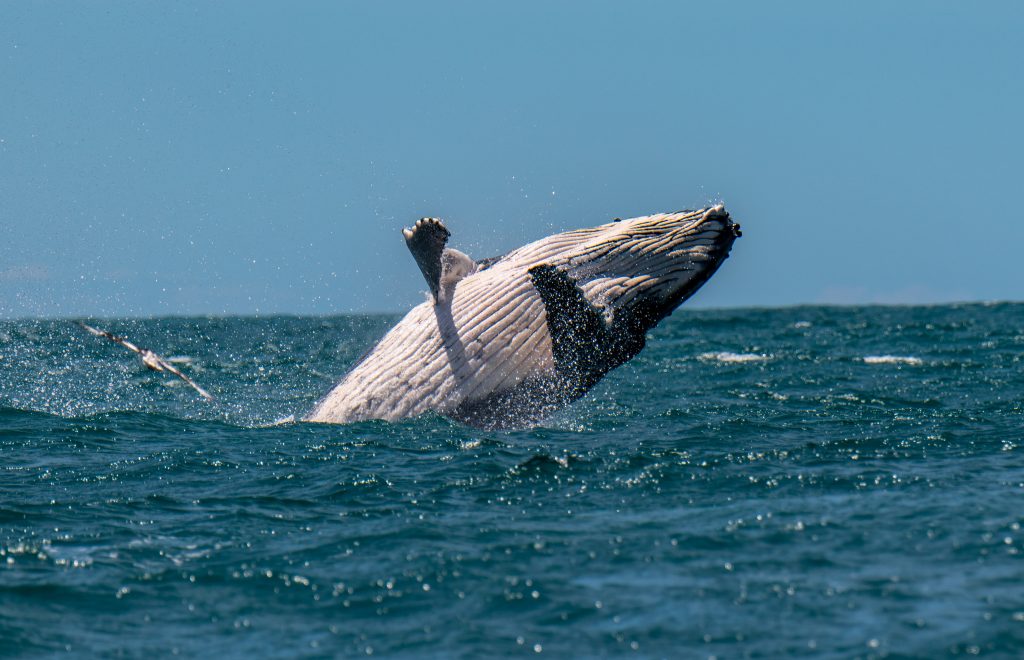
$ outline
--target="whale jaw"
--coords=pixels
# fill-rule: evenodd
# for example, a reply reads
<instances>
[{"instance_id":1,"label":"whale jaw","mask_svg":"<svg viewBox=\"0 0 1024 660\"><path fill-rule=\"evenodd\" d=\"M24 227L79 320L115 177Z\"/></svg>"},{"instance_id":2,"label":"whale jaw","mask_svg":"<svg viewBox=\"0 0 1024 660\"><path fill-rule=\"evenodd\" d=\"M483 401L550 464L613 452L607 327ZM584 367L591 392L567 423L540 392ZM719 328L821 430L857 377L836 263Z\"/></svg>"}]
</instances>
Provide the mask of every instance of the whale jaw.
<instances>
[{"instance_id":1,"label":"whale jaw","mask_svg":"<svg viewBox=\"0 0 1024 660\"><path fill-rule=\"evenodd\" d=\"M707 209L641 217L554 235L519 248L500 258L479 262L474 272L456 281L446 299L418 305L355 365L307 417L307 421L344 423L369 419L399 420L432 411L480 428L515 428L534 424L583 395L607 373L635 356L645 345L647 332L704 284L727 257L740 231L722 206Z\"/></svg>"}]
</instances>

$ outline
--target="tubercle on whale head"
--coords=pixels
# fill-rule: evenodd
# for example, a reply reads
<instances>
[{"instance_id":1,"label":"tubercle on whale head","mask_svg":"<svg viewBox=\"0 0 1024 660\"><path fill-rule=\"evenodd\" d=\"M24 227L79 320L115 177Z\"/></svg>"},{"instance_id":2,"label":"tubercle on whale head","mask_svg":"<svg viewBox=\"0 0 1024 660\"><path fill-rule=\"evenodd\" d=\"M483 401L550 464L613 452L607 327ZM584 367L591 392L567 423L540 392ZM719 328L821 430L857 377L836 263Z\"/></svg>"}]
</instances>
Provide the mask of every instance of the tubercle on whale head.
<instances>
[{"instance_id":1,"label":"tubercle on whale head","mask_svg":"<svg viewBox=\"0 0 1024 660\"><path fill-rule=\"evenodd\" d=\"M734 238L742 236L741 225L732 221L731 215L725 208L724 204L718 204L706 209L702 218L703 223L709 220L719 219L724 222L727 228L732 234Z\"/></svg>"},{"instance_id":2,"label":"tubercle on whale head","mask_svg":"<svg viewBox=\"0 0 1024 660\"><path fill-rule=\"evenodd\" d=\"M724 220L729 231L731 231L733 238L738 238L742 236L741 226L737 223L732 222L730 214L725 209L724 204L719 204L708 209L705 213L704 217L705 221L709 216L715 216L720 217Z\"/></svg>"}]
</instances>

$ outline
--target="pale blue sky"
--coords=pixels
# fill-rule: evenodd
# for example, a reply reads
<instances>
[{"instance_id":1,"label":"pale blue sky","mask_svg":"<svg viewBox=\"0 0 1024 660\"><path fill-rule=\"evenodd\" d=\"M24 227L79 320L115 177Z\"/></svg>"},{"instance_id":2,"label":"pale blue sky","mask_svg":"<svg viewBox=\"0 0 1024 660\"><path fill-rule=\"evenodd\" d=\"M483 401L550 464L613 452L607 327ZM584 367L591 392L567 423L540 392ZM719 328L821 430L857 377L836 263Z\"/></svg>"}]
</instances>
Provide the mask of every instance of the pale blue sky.
<instances>
[{"instance_id":1,"label":"pale blue sky","mask_svg":"<svg viewBox=\"0 0 1024 660\"><path fill-rule=\"evenodd\" d=\"M424 284L398 232L423 214L445 217L454 233L452 245L477 257L491 256L550 233L626 217L723 201L745 229L731 259L690 304L702 306L1022 299L1024 227L1020 199L1024 167L1024 4L958 2L494 3L6 2L0 9L0 317L400 311L423 299Z\"/></svg>"}]
</instances>

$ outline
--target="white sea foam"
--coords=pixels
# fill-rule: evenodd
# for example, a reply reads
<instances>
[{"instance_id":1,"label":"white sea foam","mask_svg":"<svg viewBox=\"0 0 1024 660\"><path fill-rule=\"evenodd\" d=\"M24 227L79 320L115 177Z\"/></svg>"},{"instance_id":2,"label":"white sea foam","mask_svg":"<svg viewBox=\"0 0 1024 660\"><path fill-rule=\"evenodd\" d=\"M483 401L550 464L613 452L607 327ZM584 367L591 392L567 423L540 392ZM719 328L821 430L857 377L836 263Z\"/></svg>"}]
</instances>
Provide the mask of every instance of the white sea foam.
<instances>
[{"instance_id":1,"label":"white sea foam","mask_svg":"<svg viewBox=\"0 0 1024 660\"><path fill-rule=\"evenodd\" d=\"M864 363L869 364L897 364L920 365L924 362L920 358L913 356L877 355L872 356L866 356L862 358Z\"/></svg>"},{"instance_id":2,"label":"white sea foam","mask_svg":"<svg viewBox=\"0 0 1024 660\"><path fill-rule=\"evenodd\" d=\"M726 363L740 363L764 361L768 360L771 356L762 354L744 353L722 352L707 352L698 356L698 359L709 361L716 361Z\"/></svg>"}]
</instances>

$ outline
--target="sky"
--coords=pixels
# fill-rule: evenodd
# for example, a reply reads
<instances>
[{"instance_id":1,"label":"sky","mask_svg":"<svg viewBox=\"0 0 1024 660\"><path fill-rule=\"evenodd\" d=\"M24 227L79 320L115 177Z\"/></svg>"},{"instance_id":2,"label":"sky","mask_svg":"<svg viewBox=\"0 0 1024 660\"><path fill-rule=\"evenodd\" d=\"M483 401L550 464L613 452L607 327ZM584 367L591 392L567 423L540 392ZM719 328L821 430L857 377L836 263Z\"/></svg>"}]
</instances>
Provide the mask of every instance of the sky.
<instances>
[{"instance_id":1,"label":"sky","mask_svg":"<svg viewBox=\"0 0 1024 660\"><path fill-rule=\"evenodd\" d=\"M421 216L443 217L453 233L450 245L480 259L556 232L633 216L723 203L745 230L728 261L688 305L711 307L1024 300L1024 228L1020 200L1024 178L1024 3L1011 2L387 2L1 2L0 22L0 318L376 312L398 312L424 300L425 285L399 233Z\"/></svg>"}]
</instances>

